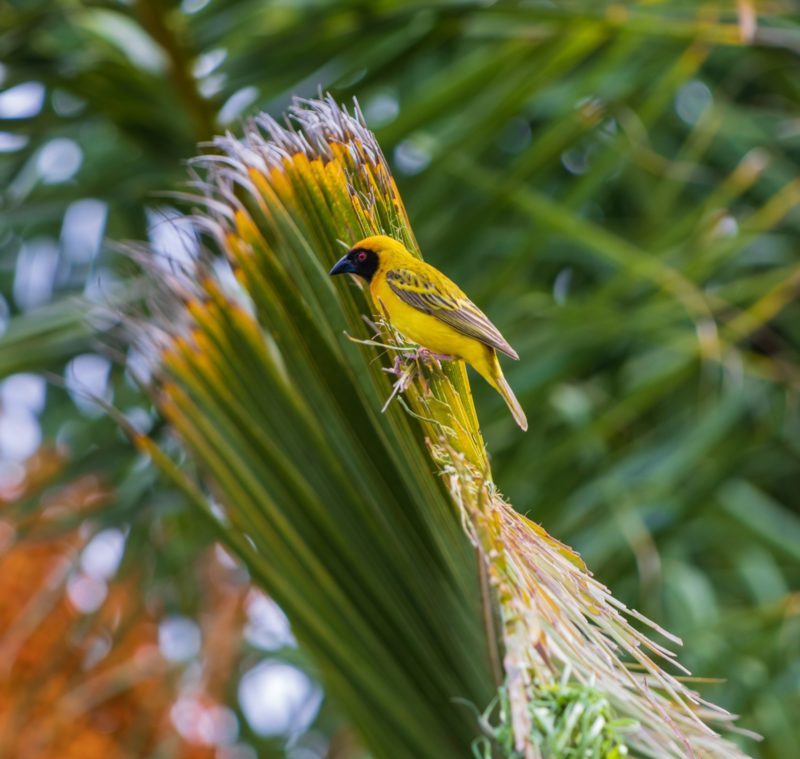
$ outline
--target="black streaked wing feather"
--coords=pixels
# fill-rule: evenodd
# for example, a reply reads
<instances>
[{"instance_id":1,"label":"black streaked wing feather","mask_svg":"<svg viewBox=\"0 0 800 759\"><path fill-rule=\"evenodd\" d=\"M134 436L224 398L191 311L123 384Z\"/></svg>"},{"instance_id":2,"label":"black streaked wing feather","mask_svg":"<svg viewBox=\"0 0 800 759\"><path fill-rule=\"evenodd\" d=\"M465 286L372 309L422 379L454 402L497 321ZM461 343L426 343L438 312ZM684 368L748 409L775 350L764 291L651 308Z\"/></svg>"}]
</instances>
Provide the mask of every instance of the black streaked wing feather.
<instances>
[{"instance_id":1,"label":"black streaked wing feather","mask_svg":"<svg viewBox=\"0 0 800 759\"><path fill-rule=\"evenodd\" d=\"M394 269L386 273L387 283L393 292L406 303L422 312L435 317L467 336L472 337L509 356L514 359L519 359L518 355L484 313L459 291L459 296L451 295L443 292L431 281L423 275L404 269Z\"/></svg>"}]
</instances>

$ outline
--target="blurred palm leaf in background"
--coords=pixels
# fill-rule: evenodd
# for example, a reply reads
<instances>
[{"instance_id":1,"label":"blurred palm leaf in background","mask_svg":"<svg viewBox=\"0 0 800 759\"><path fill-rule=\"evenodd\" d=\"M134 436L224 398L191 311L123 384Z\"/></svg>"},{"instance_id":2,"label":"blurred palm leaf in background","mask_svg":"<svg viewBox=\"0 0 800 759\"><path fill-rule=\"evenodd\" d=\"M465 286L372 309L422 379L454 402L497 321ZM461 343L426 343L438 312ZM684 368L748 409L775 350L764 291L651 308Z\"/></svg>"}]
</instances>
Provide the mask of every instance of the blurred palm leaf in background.
<instances>
[{"instance_id":1,"label":"blurred palm leaf in background","mask_svg":"<svg viewBox=\"0 0 800 759\"><path fill-rule=\"evenodd\" d=\"M100 237L150 239L173 258L191 250L174 202L154 194L183 184L181 160L194 154L195 146L251 109L281 113L292 93L313 94L320 85L342 99L355 93L389 158L427 258L455 278L491 316L524 358L508 371L532 422L529 434L519 437L498 400L478 384L474 390L497 482L518 508L579 550L603 583L687 641L682 659L699 675L725 675L728 684L703 686L704 694L743 715L742 724L767 736L747 752L764 757L789 757L796 749L800 642L797 598L800 534L795 482L800 444L797 411L797 167L800 156L796 62L800 30L790 3L564 3L430 4L330 2L317 4L186 0L183 4L20 2L0 7L2 186L2 314L8 327L0 346L3 414L0 424L4 486L18 492L23 460L43 434L71 452L64 479L86 471L102 475L111 493L94 526L131 529L126 548L131 565L154 567L138 587L144 598L162 591L187 617L197 613L197 589L185 558L213 540L210 530L186 517L186 498L146 470L112 424L82 399L78 384L110 400L139 427L160 434L150 406L79 318L136 274L123 258L100 248ZM102 309L91 320L113 342L114 323ZM42 372L61 375L68 391L51 384L42 398ZM259 742L239 708L243 742ZM157 548L146 536L152 529L172 537ZM249 652L240 672L251 671L262 654ZM336 730L323 709L319 737ZM315 751L328 739L303 738ZM235 683L226 694L236 708Z\"/></svg>"}]
</instances>

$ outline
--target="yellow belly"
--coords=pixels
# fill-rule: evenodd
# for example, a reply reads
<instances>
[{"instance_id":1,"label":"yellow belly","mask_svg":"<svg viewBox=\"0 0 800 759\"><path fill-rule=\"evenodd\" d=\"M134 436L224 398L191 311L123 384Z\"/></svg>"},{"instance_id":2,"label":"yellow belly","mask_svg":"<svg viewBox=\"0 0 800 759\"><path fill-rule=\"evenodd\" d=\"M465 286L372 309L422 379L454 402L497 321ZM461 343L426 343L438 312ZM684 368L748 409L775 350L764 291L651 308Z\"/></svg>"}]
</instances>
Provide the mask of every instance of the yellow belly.
<instances>
[{"instance_id":1,"label":"yellow belly","mask_svg":"<svg viewBox=\"0 0 800 759\"><path fill-rule=\"evenodd\" d=\"M483 375L489 367L491 359L492 349L473 338L467 337L436 317L424 313L404 302L382 281L375 279L370 289L376 308L387 316L390 322L405 338L437 354L450 356L454 358L464 360L471 364Z\"/></svg>"}]
</instances>

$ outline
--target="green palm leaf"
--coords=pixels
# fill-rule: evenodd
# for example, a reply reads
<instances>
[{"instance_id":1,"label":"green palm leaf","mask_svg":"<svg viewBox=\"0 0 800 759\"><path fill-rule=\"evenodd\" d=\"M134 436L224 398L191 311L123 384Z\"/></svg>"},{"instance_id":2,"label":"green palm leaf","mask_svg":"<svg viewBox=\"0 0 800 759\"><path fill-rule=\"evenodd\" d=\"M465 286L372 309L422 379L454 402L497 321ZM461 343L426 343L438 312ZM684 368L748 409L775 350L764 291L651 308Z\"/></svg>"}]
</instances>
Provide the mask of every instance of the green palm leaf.
<instances>
[{"instance_id":1,"label":"green palm leaf","mask_svg":"<svg viewBox=\"0 0 800 759\"><path fill-rule=\"evenodd\" d=\"M197 223L230 260L237 285L226 292L210 268L160 280L157 311L176 310L170 321L140 328L160 355L159 406L205 470L226 509L226 529L296 626L300 639L321 664L330 692L338 698L377 755L457 756L476 735L465 727L462 701L484 710L494 648L494 613L498 615L514 747L527 758L539 754L533 726L535 687L571 678L584 687L594 684L618 711L637 721L629 741L649 756L678 757L690 746L718 755L738 756L737 748L717 738L701 721L729 719L661 669L652 657L672 658L670 653L635 630L625 619L626 609L589 575L579 557L509 507L494 486L462 364L401 371L393 392L375 348L404 352L403 340L375 314L365 335L361 314L370 309L360 296L338 303L327 269L339 257L337 239L348 245L367 234L389 233L416 249L404 208L376 141L363 125L331 101L298 101L291 113L297 127L284 128L265 116L248 126L242 142L229 136L216 142L224 154L199 161L206 172ZM474 545L495 597L496 613L484 587L485 629L473 601L480 588L466 536ZM670 294L706 305L690 287L668 280ZM400 390L408 415L395 403L384 418L378 410ZM600 238L601 249L630 256L622 244ZM399 698L381 701L388 678ZM653 265L642 272L659 281L663 270ZM615 647L632 661L617 658Z\"/></svg>"}]
</instances>

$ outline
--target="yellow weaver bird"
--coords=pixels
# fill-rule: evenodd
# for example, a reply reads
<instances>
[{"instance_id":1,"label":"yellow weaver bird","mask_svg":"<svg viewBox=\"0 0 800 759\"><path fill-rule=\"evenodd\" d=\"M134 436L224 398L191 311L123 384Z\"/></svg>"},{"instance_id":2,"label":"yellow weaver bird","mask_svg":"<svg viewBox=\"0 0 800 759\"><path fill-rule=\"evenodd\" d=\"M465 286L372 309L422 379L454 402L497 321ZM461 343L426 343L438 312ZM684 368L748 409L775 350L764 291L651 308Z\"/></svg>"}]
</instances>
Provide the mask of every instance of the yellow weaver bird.
<instances>
[{"instance_id":1,"label":"yellow weaver bird","mask_svg":"<svg viewBox=\"0 0 800 759\"><path fill-rule=\"evenodd\" d=\"M445 360L464 360L492 385L504 399L517 423L523 430L527 430L527 420L524 412L504 376L497 357L497 350L516 360L519 356L481 310L475 306L458 286L437 269L415 257L399 241L380 235L366 238L357 243L331 268L330 275L349 273L357 275L368 281L372 299L385 313L393 327L408 339L418 344L436 357Z\"/></svg>"}]
</instances>

